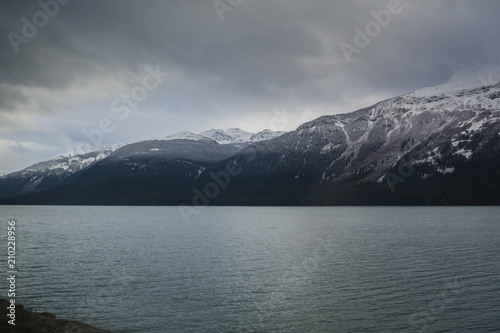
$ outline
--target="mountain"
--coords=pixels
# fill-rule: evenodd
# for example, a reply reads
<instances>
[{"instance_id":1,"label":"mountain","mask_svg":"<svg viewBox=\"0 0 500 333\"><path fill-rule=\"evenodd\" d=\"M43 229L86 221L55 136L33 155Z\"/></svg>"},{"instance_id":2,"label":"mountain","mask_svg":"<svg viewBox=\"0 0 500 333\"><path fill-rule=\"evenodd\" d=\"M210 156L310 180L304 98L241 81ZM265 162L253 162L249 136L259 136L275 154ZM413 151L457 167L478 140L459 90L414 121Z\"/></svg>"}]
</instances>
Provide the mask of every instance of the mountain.
<instances>
[{"instance_id":1,"label":"mountain","mask_svg":"<svg viewBox=\"0 0 500 333\"><path fill-rule=\"evenodd\" d=\"M382 101L372 106L350 113L326 116L310 121L287 133L275 133L267 130L254 134L235 129L223 130L215 129L198 134L182 132L162 140L151 140L124 146L63 179L58 186L44 187L30 185L27 176L19 175L18 187L25 184L21 191L13 192L10 187L3 188L12 174L0 178L0 186L5 203L99 204L220 205L351 205L500 204L500 83L483 85L475 82L467 82L460 85L452 84L422 89L400 96Z\"/></svg>"},{"instance_id":2,"label":"mountain","mask_svg":"<svg viewBox=\"0 0 500 333\"><path fill-rule=\"evenodd\" d=\"M21 195L44 190L59 186L64 179L93 165L97 162L105 158L114 151L124 145L117 144L103 147L87 153L80 154L73 152L62 154L43 162L37 163L25 169L5 175L0 177L0 198Z\"/></svg>"},{"instance_id":3,"label":"mountain","mask_svg":"<svg viewBox=\"0 0 500 333\"><path fill-rule=\"evenodd\" d=\"M248 141L251 142L257 142L261 141L268 140L278 137L286 133L286 132L281 131L275 132L268 129L265 129L260 132L252 135L251 135Z\"/></svg>"},{"instance_id":4,"label":"mountain","mask_svg":"<svg viewBox=\"0 0 500 333\"><path fill-rule=\"evenodd\" d=\"M230 156L252 142L264 140L268 137L276 137L285 132L274 132L267 130L257 133L246 132L236 128L228 129L228 134L222 130L211 130L198 134L187 131L174 133L162 139L153 138L128 145L122 144L107 146L88 153L80 154L73 152L59 155L47 161L41 162L17 172L0 176L0 199L44 191L60 186L74 179L66 180L71 175L78 173L77 178L87 174L85 170L102 160L107 158L90 172L105 184L116 178L115 166L119 165L120 175L132 178L141 177L134 173L136 169L154 173L163 177L157 184L162 184L168 179L174 178L177 182L181 180L188 181L195 177L210 164ZM89 179L88 184L94 183L94 179Z\"/></svg>"},{"instance_id":5,"label":"mountain","mask_svg":"<svg viewBox=\"0 0 500 333\"><path fill-rule=\"evenodd\" d=\"M252 142L257 141L252 139L252 136L257 135L256 133L252 133L244 131L238 128L229 128L225 133L232 137L235 143ZM277 136L284 134L284 132L272 132ZM263 131L267 131L269 130L265 130Z\"/></svg>"},{"instance_id":6,"label":"mountain","mask_svg":"<svg viewBox=\"0 0 500 333\"><path fill-rule=\"evenodd\" d=\"M324 116L299 126L296 130L271 140L252 145L232 157L244 170L228 192L236 188L243 193L254 193L254 199L244 198L251 203L264 196L279 205L291 202L295 204L454 204L499 204L500 144L500 83L483 86L454 89L448 85L423 89L401 96L380 102L370 107L347 114ZM233 192L228 198L218 197L216 201L237 197ZM290 196L294 198L279 199L285 194Z\"/></svg>"},{"instance_id":7,"label":"mountain","mask_svg":"<svg viewBox=\"0 0 500 333\"><path fill-rule=\"evenodd\" d=\"M265 129L257 133L252 133L244 131L238 128L231 128L226 131L219 129L213 129L200 133L200 135L212 139L220 144L241 144L252 143L271 139L282 135L287 132L281 131L272 131L268 129Z\"/></svg>"},{"instance_id":8,"label":"mountain","mask_svg":"<svg viewBox=\"0 0 500 333\"><path fill-rule=\"evenodd\" d=\"M212 139L215 141L220 144L227 144L234 143L234 141L233 137L223 131L224 130L218 129L212 129L201 133L199 134L203 136Z\"/></svg>"},{"instance_id":9,"label":"mountain","mask_svg":"<svg viewBox=\"0 0 500 333\"><path fill-rule=\"evenodd\" d=\"M198 134L188 131L182 131L171 134L165 137L160 138L156 137L147 140L182 140L205 141L213 141L223 145L227 144L246 145L252 143L261 141L280 136L287 132L281 131L272 131L268 129L265 129L257 133L253 133L242 130L238 128L229 128L228 130L216 129L211 129Z\"/></svg>"},{"instance_id":10,"label":"mountain","mask_svg":"<svg viewBox=\"0 0 500 333\"><path fill-rule=\"evenodd\" d=\"M182 132L177 132L167 136L164 140L179 140L179 139L183 140L204 141L216 141L204 136L199 134L195 134L191 132L187 131L180 131Z\"/></svg>"},{"instance_id":11,"label":"mountain","mask_svg":"<svg viewBox=\"0 0 500 333\"><path fill-rule=\"evenodd\" d=\"M499 107L500 85L491 86L434 94L432 89L424 89L378 103L370 107L352 113L321 117L302 125L293 131L276 139L252 146L249 151L257 151L257 156L265 156L266 162L254 162L250 169L266 174L270 172L288 172L296 178L311 178L314 182L323 183L341 180L362 173L362 181L381 181L388 170L399 162L403 156L408 155L411 163L439 166L444 148L448 149L452 155L468 159L477 152L484 140L495 137L500 131ZM416 156L417 150L423 150L423 145L427 147L432 146L432 150L422 151ZM437 167L435 172L444 172L444 168ZM241 154L247 154L245 149Z\"/></svg>"}]
</instances>

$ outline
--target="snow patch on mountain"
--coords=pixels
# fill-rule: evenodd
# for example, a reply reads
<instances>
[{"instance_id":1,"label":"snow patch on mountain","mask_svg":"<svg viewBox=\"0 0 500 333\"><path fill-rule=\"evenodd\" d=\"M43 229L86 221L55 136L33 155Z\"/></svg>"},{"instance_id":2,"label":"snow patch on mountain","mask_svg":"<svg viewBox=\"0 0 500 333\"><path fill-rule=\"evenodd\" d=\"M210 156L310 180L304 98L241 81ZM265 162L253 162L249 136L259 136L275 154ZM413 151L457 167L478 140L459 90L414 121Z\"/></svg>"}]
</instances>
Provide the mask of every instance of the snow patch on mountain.
<instances>
[{"instance_id":1,"label":"snow patch on mountain","mask_svg":"<svg viewBox=\"0 0 500 333\"><path fill-rule=\"evenodd\" d=\"M206 136L197 134L187 131L180 131L167 136L164 140L175 140L179 139L197 141L205 141L209 138Z\"/></svg>"},{"instance_id":2,"label":"snow patch on mountain","mask_svg":"<svg viewBox=\"0 0 500 333\"><path fill-rule=\"evenodd\" d=\"M221 129L211 129L198 134L201 136L209 138L219 143L220 144L227 144L234 143L234 140L232 136L231 136Z\"/></svg>"},{"instance_id":3,"label":"snow patch on mountain","mask_svg":"<svg viewBox=\"0 0 500 333\"><path fill-rule=\"evenodd\" d=\"M250 138L256 134L242 130L238 128L230 128L224 132L228 134L228 135L232 137L234 142L237 143L243 143L251 141Z\"/></svg>"},{"instance_id":4,"label":"snow patch on mountain","mask_svg":"<svg viewBox=\"0 0 500 333\"><path fill-rule=\"evenodd\" d=\"M477 89L482 87L487 86L500 81L500 73L491 73L488 78L478 77L454 81L439 85L431 87L422 88L414 91L411 93L416 97L422 97L435 96L443 94L451 94L460 91Z\"/></svg>"},{"instance_id":5,"label":"snow patch on mountain","mask_svg":"<svg viewBox=\"0 0 500 333\"><path fill-rule=\"evenodd\" d=\"M269 140L280 136L287 132L279 131L278 132L267 129L257 133L253 133L242 130L238 128L229 128L228 130L216 129L211 129L197 134L187 131L179 132L169 135L164 139L167 140L181 139L198 141L205 140L212 140L222 145L229 144L244 144L258 142L265 140Z\"/></svg>"},{"instance_id":6,"label":"snow patch on mountain","mask_svg":"<svg viewBox=\"0 0 500 333\"><path fill-rule=\"evenodd\" d=\"M31 177L39 182L49 175L57 175L62 179L73 173L81 170L105 158L114 151L125 145L126 144L116 144L112 145L108 145L98 148L93 148L93 150L79 155L77 150L60 154L46 161L37 163L19 171L8 174L1 177L0 178L16 178ZM39 173L48 173L41 176Z\"/></svg>"},{"instance_id":7,"label":"snow patch on mountain","mask_svg":"<svg viewBox=\"0 0 500 333\"><path fill-rule=\"evenodd\" d=\"M107 156L112 152L126 145L127 144L121 143L113 144L101 146L85 146L85 150L81 149L74 149L74 150L59 154L49 159L50 160L55 160L74 157L74 156L87 154L90 153L96 153L101 159Z\"/></svg>"},{"instance_id":8,"label":"snow patch on mountain","mask_svg":"<svg viewBox=\"0 0 500 333\"><path fill-rule=\"evenodd\" d=\"M249 140L251 142L257 142L266 140L270 140L278 137L286 133L287 132L281 131L272 131L268 129L267 129L262 130L262 131L251 136Z\"/></svg>"}]
</instances>

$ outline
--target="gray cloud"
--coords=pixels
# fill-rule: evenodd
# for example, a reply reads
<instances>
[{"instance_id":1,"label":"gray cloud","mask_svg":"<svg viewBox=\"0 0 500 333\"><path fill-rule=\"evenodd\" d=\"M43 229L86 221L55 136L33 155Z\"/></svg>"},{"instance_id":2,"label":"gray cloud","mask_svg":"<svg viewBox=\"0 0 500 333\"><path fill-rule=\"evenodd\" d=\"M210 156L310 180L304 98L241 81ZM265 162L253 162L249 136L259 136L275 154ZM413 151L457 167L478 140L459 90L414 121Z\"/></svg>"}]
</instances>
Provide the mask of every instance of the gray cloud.
<instances>
[{"instance_id":1,"label":"gray cloud","mask_svg":"<svg viewBox=\"0 0 500 333\"><path fill-rule=\"evenodd\" d=\"M268 1L246 0L223 15L224 21L220 20L211 0L165 1L73 0L59 7L59 12L15 53L7 36L11 32L22 35L23 17L33 22L33 15L42 9L35 1L13 1L0 3L0 79L0 154L12 154L13 158L1 158L0 171L13 171L44 156L49 157L85 138L81 131L94 129L105 116L112 119L117 129L105 136L103 144L165 135L178 130L202 131L208 127L242 127L248 131L268 127L275 107L287 107L292 117L287 129L292 129L306 119L328 113L349 112L368 103L423 87L444 83L452 78L483 73L498 67L500 48L496 35L500 27L497 17L500 10L500 2L492 0L478 2L445 0L439 1L401 0L402 12L391 17L391 22L347 63L339 43L354 44L355 26L364 29L366 23L374 19L370 12L386 9L390 1L272 0ZM139 84L147 73L146 68L158 66L171 74L138 105L127 119L121 120L111 110L112 102ZM26 142L30 140L44 144L44 153L32 154L33 160L17 157L16 152L1 146L1 142ZM41 0L46 3L56 0Z\"/></svg>"}]
</instances>

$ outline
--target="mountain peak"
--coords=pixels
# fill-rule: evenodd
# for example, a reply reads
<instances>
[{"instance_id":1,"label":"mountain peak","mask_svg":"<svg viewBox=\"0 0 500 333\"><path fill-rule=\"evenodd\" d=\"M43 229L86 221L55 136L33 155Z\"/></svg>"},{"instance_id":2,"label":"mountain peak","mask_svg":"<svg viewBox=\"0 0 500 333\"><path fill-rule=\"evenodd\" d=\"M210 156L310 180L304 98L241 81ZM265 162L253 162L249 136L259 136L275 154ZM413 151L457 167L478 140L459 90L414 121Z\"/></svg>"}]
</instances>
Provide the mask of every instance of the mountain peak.
<instances>
[{"instance_id":1,"label":"mountain peak","mask_svg":"<svg viewBox=\"0 0 500 333\"><path fill-rule=\"evenodd\" d=\"M91 146L85 147L85 149L81 148L77 148L57 155L49 159L49 161L52 160L68 159L79 155L83 155L91 153L104 153L108 154L120 148L127 144L121 143L113 144L101 146Z\"/></svg>"},{"instance_id":2,"label":"mountain peak","mask_svg":"<svg viewBox=\"0 0 500 333\"><path fill-rule=\"evenodd\" d=\"M479 77L457 80L452 81L444 84L418 89L408 94L417 97L422 97L435 96L445 94L453 94L465 90L471 90L484 87L496 85L500 83L500 73L494 73L496 74L491 74L487 77L479 76Z\"/></svg>"},{"instance_id":3,"label":"mountain peak","mask_svg":"<svg viewBox=\"0 0 500 333\"><path fill-rule=\"evenodd\" d=\"M212 140L206 136L205 136L198 134L193 133L189 131L181 131L169 135L164 139L167 140L175 140L180 139L184 140L201 141L209 141L207 140L214 141Z\"/></svg>"},{"instance_id":4,"label":"mountain peak","mask_svg":"<svg viewBox=\"0 0 500 333\"><path fill-rule=\"evenodd\" d=\"M280 136L286 132L276 132L266 129L258 133L247 132L239 128L234 127L226 130L225 131L219 128L215 128L196 134L189 132L178 132L183 133L182 137L169 135L166 140L170 140L173 138L191 140L199 140L200 138L204 138L213 140L220 144L235 144L250 143L264 140L268 140Z\"/></svg>"}]
</instances>

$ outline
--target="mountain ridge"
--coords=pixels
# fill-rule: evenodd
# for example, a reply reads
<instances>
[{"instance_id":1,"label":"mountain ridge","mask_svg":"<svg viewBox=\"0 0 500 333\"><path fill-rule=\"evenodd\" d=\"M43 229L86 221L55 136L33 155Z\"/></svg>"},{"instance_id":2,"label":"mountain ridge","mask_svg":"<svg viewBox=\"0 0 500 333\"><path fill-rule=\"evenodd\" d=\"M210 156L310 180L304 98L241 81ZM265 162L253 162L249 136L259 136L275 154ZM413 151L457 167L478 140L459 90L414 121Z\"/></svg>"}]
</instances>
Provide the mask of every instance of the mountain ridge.
<instances>
[{"instance_id":1,"label":"mountain ridge","mask_svg":"<svg viewBox=\"0 0 500 333\"><path fill-rule=\"evenodd\" d=\"M45 200L36 188L22 193L19 202L79 203L76 199L71 200L72 186L78 186L80 193L92 193L113 188L113 201L86 201L95 204L191 204L195 189L203 194L203 189L214 182L213 175L221 172L232 163L237 163L243 172L231 178L231 186L224 190L219 186L218 195L207 201L211 204L243 204L247 205L286 204L419 204L454 203L460 204L497 203L500 194L489 186L497 183L500 177L495 163L500 155L499 139L500 131L500 83L472 85L469 89L459 85L455 90L446 85L422 89L384 100L373 105L350 113L323 116L300 125L296 130L285 133L261 132L256 136L238 129L228 130L233 136L222 130L214 129L198 134L182 132L173 136L160 147L144 146L121 147L71 177L71 181L62 180L61 184L66 190L64 198L57 194L57 186L51 188L50 201ZM449 179L461 178L463 187L477 186L469 182L474 178L492 192L492 201L482 195L477 188L472 190L481 200L463 196L455 200ZM131 198L124 198L120 191L128 192ZM422 194L411 193L423 187ZM115 181L98 176L106 174ZM489 169L481 171L481 163ZM139 178L146 182L139 186Z\"/></svg>"}]
</instances>

